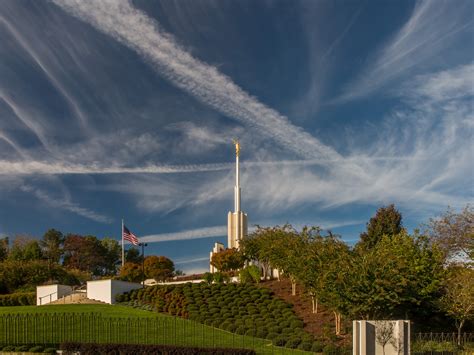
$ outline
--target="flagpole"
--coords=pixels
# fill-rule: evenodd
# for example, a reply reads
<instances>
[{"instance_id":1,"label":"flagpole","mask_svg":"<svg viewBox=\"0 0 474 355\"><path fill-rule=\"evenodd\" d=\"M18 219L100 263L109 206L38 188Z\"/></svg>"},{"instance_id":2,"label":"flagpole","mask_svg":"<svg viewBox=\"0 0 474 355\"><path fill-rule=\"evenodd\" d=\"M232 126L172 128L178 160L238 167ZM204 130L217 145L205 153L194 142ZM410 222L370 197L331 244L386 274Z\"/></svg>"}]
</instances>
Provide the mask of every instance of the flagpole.
<instances>
[{"instance_id":1,"label":"flagpole","mask_svg":"<svg viewBox=\"0 0 474 355\"><path fill-rule=\"evenodd\" d=\"M122 245L122 267L124 267L125 258L124 255L125 255L124 252L124 244L123 233L124 221L122 217L121 235Z\"/></svg>"}]
</instances>

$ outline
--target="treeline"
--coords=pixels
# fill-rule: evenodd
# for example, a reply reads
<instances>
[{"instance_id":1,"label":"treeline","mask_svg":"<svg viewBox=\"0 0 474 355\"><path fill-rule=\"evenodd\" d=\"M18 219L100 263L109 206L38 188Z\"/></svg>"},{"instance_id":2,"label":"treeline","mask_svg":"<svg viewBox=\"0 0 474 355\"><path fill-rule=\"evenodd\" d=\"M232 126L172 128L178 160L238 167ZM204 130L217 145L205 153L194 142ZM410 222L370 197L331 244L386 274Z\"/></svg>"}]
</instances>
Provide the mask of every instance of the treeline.
<instances>
[{"instance_id":1,"label":"treeline","mask_svg":"<svg viewBox=\"0 0 474 355\"><path fill-rule=\"evenodd\" d=\"M422 232L416 230L411 236L403 226L401 213L393 206L379 208L376 214L367 224L367 230L360 235L360 239L353 247L347 244L338 236L317 227L306 227L299 231L288 225L265 228L260 227L246 239L242 241L242 251L228 250L213 258L213 264L222 271L238 269L243 264L243 260L252 261L258 260L265 278L273 268L291 280L293 296L299 284L310 295L313 302L313 312L317 314L319 303L334 313L336 334L341 333L341 318L352 319L422 319L444 314L452 318L460 334L465 323L474 318L474 272L473 268L474 234L473 209L468 205L460 214L449 210L439 218L431 219Z\"/></svg>"},{"instance_id":2,"label":"treeline","mask_svg":"<svg viewBox=\"0 0 474 355\"><path fill-rule=\"evenodd\" d=\"M11 244L8 236L0 240L0 294L5 294L34 291L36 286L46 283L59 283L69 285L79 285L88 280L96 278L112 277L130 281L140 281L145 277L163 279L173 276L175 271L173 262L168 258L161 256L149 256L144 259L145 275L142 271L143 258L138 249L132 247L127 250L125 256L125 267L121 268L121 245L115 240L108 237L101 239L91 235L66 234L51 228L39 240L18 235Z\"/></svg>"}]
</instances>

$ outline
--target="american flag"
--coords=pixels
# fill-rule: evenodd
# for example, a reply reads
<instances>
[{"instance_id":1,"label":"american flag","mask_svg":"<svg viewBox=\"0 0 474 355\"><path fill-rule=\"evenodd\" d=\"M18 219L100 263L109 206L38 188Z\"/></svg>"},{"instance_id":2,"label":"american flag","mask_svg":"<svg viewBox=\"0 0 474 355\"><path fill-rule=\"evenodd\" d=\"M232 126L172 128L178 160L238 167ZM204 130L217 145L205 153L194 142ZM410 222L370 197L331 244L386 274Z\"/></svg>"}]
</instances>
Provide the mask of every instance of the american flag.
<instances>
[{"instance_id":1,"label":"american flag","mask_svg":"<svg viewBox=\"0 0 474 355\"><path fill-rule=\"evenodd\" d=\"M138 245L139 243L137 236L130 232L128 228L124 225L123 228L123 239L128 241L132 243L134 245Z\"/></svg>"}]
</instances>

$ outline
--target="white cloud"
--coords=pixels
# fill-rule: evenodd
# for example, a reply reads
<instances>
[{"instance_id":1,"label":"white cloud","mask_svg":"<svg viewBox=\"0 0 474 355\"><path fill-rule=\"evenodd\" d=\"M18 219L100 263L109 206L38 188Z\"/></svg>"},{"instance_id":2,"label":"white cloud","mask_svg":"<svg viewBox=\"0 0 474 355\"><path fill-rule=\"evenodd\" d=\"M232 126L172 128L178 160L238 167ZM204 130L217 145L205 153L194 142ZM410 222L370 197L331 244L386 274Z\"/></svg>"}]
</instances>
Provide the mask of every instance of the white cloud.
<instances>
[{"instance_id":1,"label":"white cloud","mask_svg":"<svg viewBox=\"0 0 474 355\"><path fill-rule=\"evenodd\" d=\"M358 77L346 87L342 95L337 101L343 101L365 96L373 92L393 79L406 74L416 66L423 65L425 69L437 60L440 54L447 56L446 52L454 42L453 38L464 33L471 37L469 30L473 26L472 15L472 1L457 1L454 7L452 1L441 0L433 1L424 1L418 0L408 21L398 30L394 36L381 46ZM456 52L465 49L456 48ZM465 50L470 50L468 45Z\"/></svg>"},{"instance_id":2,"label":"white cloud","mask_svg":"<svg viewBox=\"0 0 474 355\"><path fill-rule=\"evenodd\" d=\"M37 198L52 207L63 209L76 214L83 217L93 220L97 222L106 223L112 223L112 219L104 215L95 212L86 208L81 207L65 198L63 199L57 199L52 197L44 191L33 187L28 185L23 185L19 188L24 192L33 194Z\"/></svg>"},{"instance_id":3,"label":"white cloud","mask_svg":"<svg viewBox=\"0 0 474 355\"><path fill-rule=\"evenodd\" d=\"M306 158L319 158L334 159L340 157L338 153L298 127L294 126L288 119L274 110L266 106L240 88L228 77L217 71L217 69L193 57L182 48L169 33L164 32L157 23L126 1L94 1L56 0L55 3L66 11L89 23L99 30L110 35L114 38L143 56L158 72L176 86L189 93L197 99L224 114L259 130L263 134L272 138L290 150Z\"/></svg>"}]
</instances>

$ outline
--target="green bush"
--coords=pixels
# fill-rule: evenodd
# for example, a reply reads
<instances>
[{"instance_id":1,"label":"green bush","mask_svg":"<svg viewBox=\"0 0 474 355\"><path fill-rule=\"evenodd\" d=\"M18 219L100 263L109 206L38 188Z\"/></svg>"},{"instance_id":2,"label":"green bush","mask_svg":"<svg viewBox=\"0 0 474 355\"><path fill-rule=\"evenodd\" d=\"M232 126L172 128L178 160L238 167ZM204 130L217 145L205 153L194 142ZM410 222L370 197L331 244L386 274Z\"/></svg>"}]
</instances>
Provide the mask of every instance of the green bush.
<instances>
[{"instance_id":1,"label":"green bush","mask_svg":"<svg viewBox=\"0 0 474 355\"><path fill-rule=\"evenodd\" d=\"M5 352L11 352L15 351L15 347L13 346L7 346L3 347L2 351Z\"/></svg>"},{"instance_id":2,"label":"green bush","mask_svg":"<svg viewBox=\"0 0 474 355\"><path fill-rule=\"evenodd\" d=\"M34 353L39 353L43 352L44 348L43 346L39 345L37 346L32 347L27 351Z\"/></svg>"},{"instance_id":3,"label":"green bush","mask_svg":"<svg viewBox=\"0 0 474 355\"><path fill-rule=\"evenodd\" d=\"M301 339L300 338L292 337L286 342L285 347L291 348L295 348L301 343Z\"/></svg>"},{"instance_id":4,"label":"green bush","mask_svg":"<svg viewBox=\"0 0 474 355\"><path fill-rule=\"evenodd\" d=\"M47 348L42 352L45 353L54 353L52 354L56 353L56 348Z\"/></svg>"},{"instance_id":5,"label":"green bush","mask_svg":"<svg viewBox=\"0 0 474 355\"><path fill-rule=\"evenodd\" d=\"M206 283L210 285L214 281L214 277L212 273L206 272L203 277L203 279L204 279Z\"/></svg>"},{"instance_id":6,"label":"green bush","mask_svg":"<svg viewBox=\"0 0 474 355\"><path fill-rule=\"evenodd\" d=\"M235 332L240 335L244 335L246 331L246 327L242 326L239 326L237 327Z\"/></svg>"},{"instance_id":7,"label":"green bush","mask_svg":"<svg viewBox=\"0 0 474 355\"><path fill-rule=\"evenodd\" d=\"M29 346L25 345L21 345L23 346L19 346L15 347L15 352L27 352L29 350Z\"/></svg>"},{"instance_id":8,"label":"green bush","mask_svg":"<svg viewBox=\"0 0 474 355\"><path fill-rule=\"evenodd\" d=\"M276 339L279 335L279 334L274 332L269 332L266 337L266 339L274 341L272 340Z\"/></svg>"},{"instance_id":9,"label":"green bush","mask_svg":"<svg viewBox=\"0 0 474 355\"><path fill-rule=\"evenodd\" d=\"M277 346L285 346L288 340L288 338L286 336L282 335L278 335L273 341L273 343Z\"/></svg>"},{"instance_id":10,"label":"green bush","mask_svg":"<svg viewBox=\"0 0 474 355\"><path fill-rule=\"evenodd\" d=\"M337 346L333 344L326 344L323 349L323 354L331 354L337 352L338 350Z\"/></svg>"},{"instance_id":11,"label":"green bush","mask_svg":"<svg viewBox=\"0 0 474 355\"><path fill-rule=\"evenodd\" d=\"M303 342L302 342L298 345L297 349L305 351L312 351L312 343L307 341Z\"/></svg>"},{"instance_id":12,"label":"green bush","mask_svg":"<svg viewBox=\"0 0 474 355\"><path fill-rule=\"evenodd\" d=\"M35 292L31 292L27 293L15 293L3 295L0 295L0 306L14 306L35 305L36 303L36 297Z\"/></svg>"},{"instance_id":13,"label":"green bush","mask_svg":"<svg viewBox=\"0 0 474 355\"><path fill-rule=\"evenodd\" d=\"M312 344L311 351L319 353L323 351L324 345L324 344L318 341L314 341Z\"/></svg>"}]
</instances>

